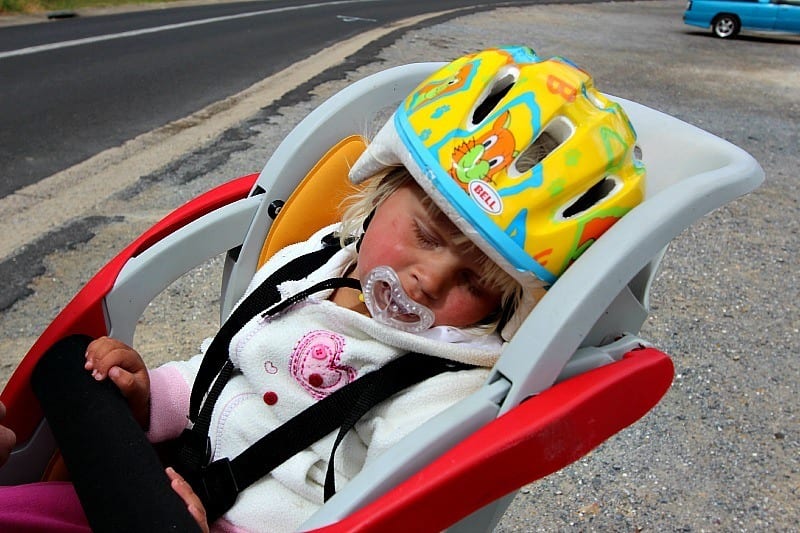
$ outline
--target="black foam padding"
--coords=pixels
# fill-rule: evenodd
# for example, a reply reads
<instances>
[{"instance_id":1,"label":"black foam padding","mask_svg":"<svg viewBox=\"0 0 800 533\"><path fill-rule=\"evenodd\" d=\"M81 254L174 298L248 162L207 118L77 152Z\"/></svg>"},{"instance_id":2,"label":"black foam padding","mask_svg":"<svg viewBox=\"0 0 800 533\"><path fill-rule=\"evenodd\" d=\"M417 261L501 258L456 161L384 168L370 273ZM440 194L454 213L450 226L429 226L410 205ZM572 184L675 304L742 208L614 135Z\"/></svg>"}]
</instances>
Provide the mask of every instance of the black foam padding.
<instances>
[{"instance_id":1,"label":"black foam padding","mask_svg":"<svg viewBox=\"0 0 800 533\"><path fill-rule=\"evenodd\" d=\"M71 336L56 343L40 360L32 376L32 385L55 437L90 526L94 532L128 532L161 531L196 532L200 530L181 499L172 489L158 455L133 417L123 396L109 379L97 383L84 368L85 352L91 338L84 336Z\"/></svg>"}]
</instances>

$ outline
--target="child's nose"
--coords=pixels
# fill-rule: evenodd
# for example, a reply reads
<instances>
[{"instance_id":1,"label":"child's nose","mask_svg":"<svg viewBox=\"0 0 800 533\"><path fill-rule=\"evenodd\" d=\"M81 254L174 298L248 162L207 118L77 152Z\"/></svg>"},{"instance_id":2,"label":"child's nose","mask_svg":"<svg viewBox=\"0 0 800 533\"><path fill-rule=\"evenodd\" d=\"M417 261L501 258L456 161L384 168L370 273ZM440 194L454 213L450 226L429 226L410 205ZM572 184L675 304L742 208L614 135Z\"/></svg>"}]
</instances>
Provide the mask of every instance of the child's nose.
<instances>
[{"instance_id":1,"label":"child's nose","mask_svg":"<svg viewBox=\"0 0 800 533\"><path fill-rule=\"evenodd\" d=\"M457 258L445 257L440 256L432 260L420 262L417 266L412 275L415 279L417 284L417 290L420 291L425 298L435 300L441 298L455 281L457 274ZM418 299L412 294L412 298Z\"/></svg>"}]
</instances>

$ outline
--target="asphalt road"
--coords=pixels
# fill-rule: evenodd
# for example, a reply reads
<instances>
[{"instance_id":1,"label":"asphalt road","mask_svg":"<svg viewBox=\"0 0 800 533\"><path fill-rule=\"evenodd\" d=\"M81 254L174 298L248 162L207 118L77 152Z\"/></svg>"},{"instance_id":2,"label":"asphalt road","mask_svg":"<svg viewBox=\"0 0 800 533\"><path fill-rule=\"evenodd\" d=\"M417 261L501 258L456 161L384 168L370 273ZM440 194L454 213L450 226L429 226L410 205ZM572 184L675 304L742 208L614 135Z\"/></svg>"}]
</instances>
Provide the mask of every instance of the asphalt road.
<instances>
[{"instance_id":1,"label":"asphalt road","mask_svg":"<svg viewBox=\"0 0 800 533\"><path fill-rule=\"evenodd\" d=\"M640 333L673 357L677 372L670 392L649 414L570 467L520 490L497 531L796 531L800 518L800 437L797 392L800 388L800 321L797 267L799 227L797 180L800 110L800 38L749 33L733 41L719 41L706 32L682 25L683 0L660 0L643 2L509 8L401 28L381 36L358 49L359 66L336 62L291 90L277 94L220 129L211 128L238 109L232 102L226 112L194 118L214 134L193 134L185 145L178 132L169 138L174 145L188 146L150 162L131 147L113 152L112 164L97 158L80 167L81 179L47 180L48 190L57 189L71 204L36 188L37 202L13 194L14 204L0 202L0 227L6 240L44 219L64 220L46 235L66 235L67 226L76 232L53 249L36 239L9 257L26 266L0 272L2 280L19 271L28 294L0 313L0 384L4 381L51 318L101 265L125 244L181 202L221 182L258 170L276 145L307 112L348 82L389 66L423 60L446 59L499 42L528 43L542 55L565 55L592 72L600 89L659 109L699 126L750 151L763 166L768 179L760 189L702 219L673 241L651 293L651 315ZM220 261L212 261L181 278L151 305L140 322L135 343L152 364L195 353L200 340L217 329ZM86 180L109 181L104 165L128 185L81 205L79 191ZM39 243L42 247L27 264L22 257ZM81 208L64 218L62 212L79 203ZM135 158L135 165L120 162L126 153ZM143 151L158 156L158 142Z\"/></svg>"},{"instance_id":2,"label":"asphalt road","mask_svg":"<svg viewBox=\"0 0 800 533\"><path fill-rule=\"evenodd\" d=\"M327 2L302 2L279 0L262 0L236 3L228 2L96 16L82 16L37 24L0 27L0 198L98 153L228 97L340 40L417 14L501 3L496 1L454 0L377 0L351 0Z\"/></svg>"}]
</instances>

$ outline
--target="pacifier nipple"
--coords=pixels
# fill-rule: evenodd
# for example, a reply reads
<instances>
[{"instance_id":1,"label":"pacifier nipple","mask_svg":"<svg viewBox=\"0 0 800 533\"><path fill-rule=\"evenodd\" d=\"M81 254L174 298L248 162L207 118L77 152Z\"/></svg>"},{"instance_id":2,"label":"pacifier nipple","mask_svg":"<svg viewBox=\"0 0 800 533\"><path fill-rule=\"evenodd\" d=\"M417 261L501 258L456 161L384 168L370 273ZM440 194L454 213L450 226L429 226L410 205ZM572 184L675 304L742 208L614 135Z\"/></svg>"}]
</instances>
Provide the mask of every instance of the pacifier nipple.
<instances>
[{"instance_id":1,"label":"pacifier nipple","mask_svg":"<svg viewBox=\"0 0 800 533\"><path fill-rule=\"evenodd\" d=\"M428 329L433 325L435 319L433 311L423 305L416 302L408 296L404 290L397 274L392 268L384 265L376 267L369 273L363 287L364 301L372 317L380 322L404 331L418 333Z\"/></svg>"}]
</instances>

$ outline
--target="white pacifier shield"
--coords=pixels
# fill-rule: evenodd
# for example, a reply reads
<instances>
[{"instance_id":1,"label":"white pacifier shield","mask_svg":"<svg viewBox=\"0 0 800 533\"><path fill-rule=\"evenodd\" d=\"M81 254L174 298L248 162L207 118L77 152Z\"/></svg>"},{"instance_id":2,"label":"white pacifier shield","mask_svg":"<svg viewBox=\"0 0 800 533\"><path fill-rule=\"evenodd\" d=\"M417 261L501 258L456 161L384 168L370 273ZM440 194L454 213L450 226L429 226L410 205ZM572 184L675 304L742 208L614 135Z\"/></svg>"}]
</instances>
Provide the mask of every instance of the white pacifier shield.
<instances>
[{"instance_id":1,"label":"white pacifier shield","mask_svg":"<svg viewBox=\"0 0 800 533\"><path fill-rule=\"evenodd\" d=\"M390 267L384 265L376 267L369 273L362 289L366 306L374 319L385 324L407 332L417 333L427 330L433 325L435 318L433 311L423 305L416 302L407 295L403 288L397 273Z\"/></svg>"}]
</instances>

